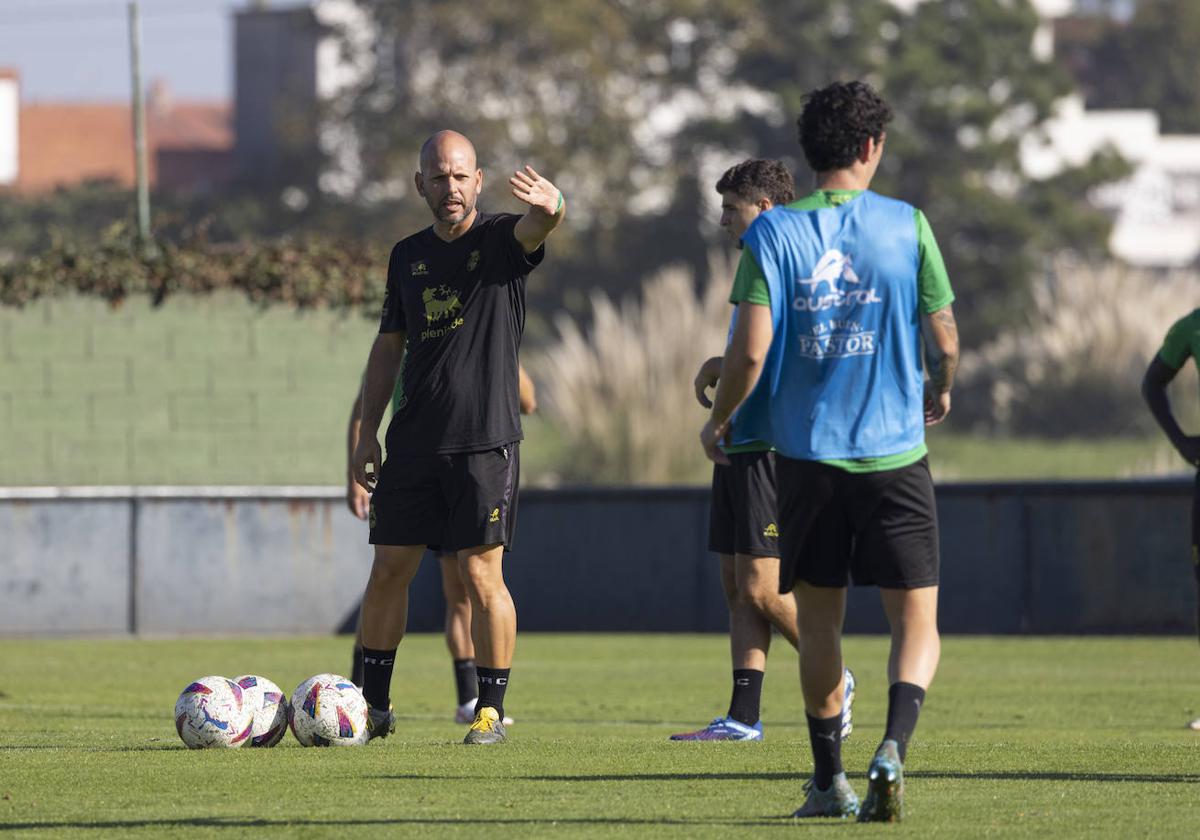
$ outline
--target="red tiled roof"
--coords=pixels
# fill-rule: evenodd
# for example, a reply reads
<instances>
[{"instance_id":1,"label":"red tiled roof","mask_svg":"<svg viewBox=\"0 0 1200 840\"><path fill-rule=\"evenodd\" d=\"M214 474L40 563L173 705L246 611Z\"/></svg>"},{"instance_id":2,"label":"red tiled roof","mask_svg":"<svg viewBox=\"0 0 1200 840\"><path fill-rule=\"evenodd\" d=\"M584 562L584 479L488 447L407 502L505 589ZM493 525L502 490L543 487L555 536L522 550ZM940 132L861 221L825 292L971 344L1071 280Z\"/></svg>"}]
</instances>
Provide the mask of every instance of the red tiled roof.
<instances>
[{"instance_id":1,"label":"red tiled roof","mask_svg":"<svg viewBox=\"0 0 1200 840\"><path fill-rule=\"evenodd\" d=\"M112 179L125 186L134 184L134 158L131 107L125 104L89 103L31 103L21 105L19 117L19 163L17 189L23 192L38 192L76 184L91 179ZM156 157L161 150L205 152L201 157L215 159L213 153L232 153L231 109L227 103L183 102L154 108L147 107L148 168L152 187L157 183ZM230 168L223 166L214 175L224 179Z\"/></svg>"}]
</instances>

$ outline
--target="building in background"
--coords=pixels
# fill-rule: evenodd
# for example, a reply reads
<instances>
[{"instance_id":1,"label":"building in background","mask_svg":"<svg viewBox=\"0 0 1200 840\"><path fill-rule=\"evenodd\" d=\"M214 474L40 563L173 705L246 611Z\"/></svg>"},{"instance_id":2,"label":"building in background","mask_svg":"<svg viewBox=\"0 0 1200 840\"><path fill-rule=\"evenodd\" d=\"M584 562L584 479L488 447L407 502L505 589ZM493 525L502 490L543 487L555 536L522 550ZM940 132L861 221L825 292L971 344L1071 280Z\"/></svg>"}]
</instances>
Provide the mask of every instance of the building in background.
<instances>
[{"instance_id":1,"label":"building in background","mask_svg":"<svg viewBox=\"0 0 1200 840\"><path fill-rule=\"evenodd\" d=\"M1114 222L1108 245L1114 256L1132 265L1148 268L1186 267L1200 264L1200 135L1161 135L1158 116L1154 111L1138 109L1084 109L1082 96L1072 96L1060 102L1056 116L1047 123L1041 136L1027 134L1020 147L1023 168L1034 178L1049 178L1068 166L1081 164L1105 146L1115 149L1135 168L1130 177L1097 190L1091 200L1112 214Z\"/></svg>"},{"instance_id":2,"label":"building in background","mask_svg":"<svg viewBox=\"0 0 1200 840\"><path fill-rule=\"evenodd\" d=\"M0 70L0 186L20 193L35 194L96 180L110 181L131 188L135 179L134 149L131 106L127 103L21 102L18 74L11 70ZM215 192L231 183L233 172L233 137L230 106L224 102L175 101L165 83L154 83L146 99L148 167L151 188L179 192Z\"/></svg>"},{"instance_id":3,"label":"building in background","mask_svg":"<svg viewBox=\"0 0 1200 840\"><path fill-rule=\"evenodd\" d=\"M246 184L314 189L348 196L361 182L357 136L349 126L340 94L361 81L373 66L376 34L359 7L346 0L316 0L309 6L272 7L262 1L234 12L235 150L237 179Z\"/></svg>"}]
</instances>

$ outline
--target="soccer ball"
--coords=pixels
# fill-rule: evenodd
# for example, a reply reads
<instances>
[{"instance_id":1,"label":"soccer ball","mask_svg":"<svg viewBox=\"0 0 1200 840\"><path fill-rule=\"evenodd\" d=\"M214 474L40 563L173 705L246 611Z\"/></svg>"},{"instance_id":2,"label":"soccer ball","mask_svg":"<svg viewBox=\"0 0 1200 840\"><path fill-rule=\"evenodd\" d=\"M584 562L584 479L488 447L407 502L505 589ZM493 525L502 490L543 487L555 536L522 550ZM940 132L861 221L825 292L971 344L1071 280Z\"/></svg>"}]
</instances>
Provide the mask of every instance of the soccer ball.
<instances>
[{"instance_id":1,"label":"soccer ball","mask_svg":"<svg viewBox=\"0 0 1200 840\"><path fill-rule=\"evenodd\" d=\"M234 682L242 688L244 704L251 710L253 718L251 732L246 747L272 747L281 740L287 729L287 707L281 689L274 682L261 676L253 675L244 675L235 678Z\"/></svg>"},{"instance_id":2,"label":"soccer ball","mask_svg":"<svg viewBox=\"0 0 1200 840\"><path fill-rule=\"evenodd\" d=\"M254 716L252 710L244 701L242 686L222 676L207 676L190 683L180 695L175 706L175 721L178 734L185 744L192 749L219 747L232 748L241 747L250 736Z\"/></svg>"},{"instance_id":3,"label":"soccer ball","mask_svg":"<svg viewBox=\"0 0 1200 840\"><path fill-rule=\"evenodd\" d=\"M326 673L313 676L299 685L292 694L288 710L288 716L292 732L303 746L352 746L365 744L368 739L368 704L358 688L349 680L340 676Z\"/></svg>"}]
</instances>

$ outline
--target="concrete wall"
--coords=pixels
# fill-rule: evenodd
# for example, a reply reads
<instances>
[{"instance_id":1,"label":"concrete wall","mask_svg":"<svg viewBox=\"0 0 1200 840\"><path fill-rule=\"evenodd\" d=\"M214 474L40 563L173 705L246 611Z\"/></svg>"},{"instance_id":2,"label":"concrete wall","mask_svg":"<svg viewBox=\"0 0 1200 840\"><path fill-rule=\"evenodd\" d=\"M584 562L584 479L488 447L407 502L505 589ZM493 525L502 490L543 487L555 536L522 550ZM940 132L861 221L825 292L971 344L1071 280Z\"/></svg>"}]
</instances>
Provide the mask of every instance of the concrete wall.
<instances>
[{"instance_id":1,"label":"concrete wall","mask_svg":"<svg viewBox=\"0 0 1200 840\"><path fill-rule=\"evenodd\" d=\"M339 492L325 488L105 489L7 491L0 496L0 636L137 633L151 635L325 632L351 623L371 561L365 526L346 512ZM945 633L1192 633L1197 610L1190 559L1190 480L1114 483L947 485L938 488L943 570L940 620ZM727 620L714 557L706 551L707 489L534 489L521 495L517 542L505 565L523 629L532 631L725 631ZM439 630L444 614L437 562L427 560L410 593L410 629ZM875 589L852 590L846 626L849 632L882 632L885 628Z\"/></svg>"}]
</instances>

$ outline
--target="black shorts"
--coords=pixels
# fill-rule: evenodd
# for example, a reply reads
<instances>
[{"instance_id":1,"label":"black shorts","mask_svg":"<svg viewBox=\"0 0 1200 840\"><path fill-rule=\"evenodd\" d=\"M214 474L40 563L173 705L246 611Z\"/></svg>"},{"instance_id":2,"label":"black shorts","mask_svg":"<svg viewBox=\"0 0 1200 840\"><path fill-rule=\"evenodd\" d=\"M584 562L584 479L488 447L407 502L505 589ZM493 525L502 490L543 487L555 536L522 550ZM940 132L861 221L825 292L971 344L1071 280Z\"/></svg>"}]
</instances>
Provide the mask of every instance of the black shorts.
<instances>
[{"instance_id":1,"label":"black shorts","mask_svg":"<svg viewBox=\"0 0 1200 840\"><path fill-rule=\"evenodd\" d=\"M818 587L846 587L851 577L856 585L875 585L883 588L910 589L935 585L939 582L939 557L936 507L927 458L898 469L872 473L851 473L834 466L777 456L776 464L781 532L780 592L791 591L800 580Z\"/></svg>"},{"instance_id":2,"label":"black shorts","mask_svg":"<svg viewBox=\"0 0 1200 840\"><path fill-rule=\"evenodd\" d=\"M401 546L422 545L435 546L440 553L486 545L503 544L506 549L511 547L516 519L519 476L519 443L512 443L486 451L425 456L391 457L384 460L370 506L370 540L371 544Z\"/></svg>"},{"instance_id":3,"label":"black shorts","mask_svg":"<svg viewBox=\"0 0 1200 840\"><path fill-rule=\"evenodd\" d=\"M779 557L779 534L777 522L774 452L759 451L729 454L731 465L714 465L710 503L709 551L730 555L741 554L765 557Z\"/></svg>"}]
</instances>

